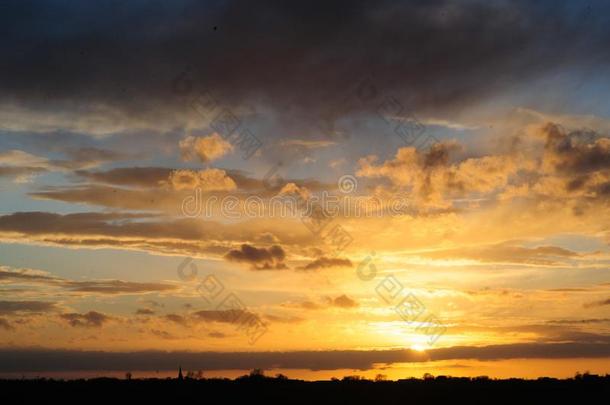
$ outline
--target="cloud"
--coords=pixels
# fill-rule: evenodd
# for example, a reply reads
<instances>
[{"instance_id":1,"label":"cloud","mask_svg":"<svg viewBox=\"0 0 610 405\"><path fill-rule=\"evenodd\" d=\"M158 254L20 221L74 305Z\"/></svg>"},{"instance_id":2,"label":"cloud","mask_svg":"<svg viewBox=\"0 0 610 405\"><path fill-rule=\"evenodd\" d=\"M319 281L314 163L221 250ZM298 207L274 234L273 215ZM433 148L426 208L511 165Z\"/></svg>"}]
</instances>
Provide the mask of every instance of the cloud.
<instances>
[{"instance_id":1,"label":"cloud","mask_svg":"<svg viewBox=\"0 0 610 405\"><path fill-rule=\"evenodd\" d=\"M0 301L0 314L6 315L8 314L31 313L35 314L51 312L57 309L55 302L39 301Z\"/></svg>"},{"instance_id":2,"label":"cloud","mask_svg":"<svg viewBox=\"0 0 610 405\"><path fill-rule=\"evenodd\" d=\"M264 317L263 318L269 321L274 323L291 324L303 322L303 319L299 317L293 316L281 316L270 314L266 314L262 316Z\"/></svg>"},{"instance_id":3,"label":"cloud","mask_svg":"<svg viewBox=\"0 0 610 405\"><path fill-rule=\"evenodd\" d=\"M66 154L70 157L72 163L70 164L71 168L79 167L96 166L105 162L113 162L127 159L131 156L122 152L106 149L95 147L81 147L79 148L70 148L66 150Z\"/></svg>"},{"instance_id":4,"label":"cloud","mask_svg":"<svg viewBox=\"0 0 610 405\"><path fill-rule=\"evenodd\" d=\"M244 0L215 3L188 0L175 6L133 3L108 6L94 3L82 7L56 1L6 7L0 19L0 23L7 30L0 40L5 62L0 69L0 79L3 126L42 131L65 129L105 134L137 128L170 129L183 122L185 104L172 90L172 79L180 73L174 67L189 66L196 90L212 89L218 104L233 106L245 100L259 100L279 111L312 117L324 112L339 116L346 111L377 108L377 104L365 107L359 100L358 85L365 77L374 77L377 94L392 94L421 109L445 110L457 106L466 106L555 70L586 67L592 75L607 58L607 3L559 5L549 2L508 1L494 2L476 0L458 4L449 1L403 2L362 0L333 4L316 0L297 6L271 0L262 1L253 13ZM70 24L58 35L58 23L47 17L52 11L70 18ZM164 27L147 36L137 34L158 26L162 19ZM26 32L30 41L20 41ZM229 49L233 51L231 58L225 57ZM88 24L93 17L98 23Z\"/></svg>"},{"instance_id":5,"label":"cloud","mask_svg":"<svg viewBox=\"0 0 610 405\"><path fill-rule=\"evenodd\" d=\"M184 199L192 193L192 188L199 188L205 193L204 197L224 197L228 191L240 191L235 196L241 198L255 194L263 198L270 198L278 193L279 187L266 187L262 180L250 177L238 170L211 169L197 170L154 167L129 167L100 171L78 170L74 172L78 177L86 179L89 183L70 186L50 186L32 192L28 195L37 199L53 200L74 203L81 203L118 209L161 211L173 214L181 214L180 207ZM312 190L327 190L331 185L308 179L302 180L285 180Z\"/></svg>"},{"instance_id":6,"label":"cloud","mask_svg":"<svg viewBox=\"0 0 610 405\"><path fill-rule=\"evenodd\" d=\"M589 308L600 307L610 305L610 298L606 299L583 304L584 308Z\"/></svg>"},{"instance_id":7,"label":"cloud","mask_svg":"<svg viewBox=\"0 0 610 405\"><path fill-rule=\"evenodd\" d=\"M154 315L155 313L156 312L152 310L147 308L140 308L134 313L137 315Z\"/></svg>"},{"instance_id":8,"label":"cloud","mask_svg":"<svg viewBox=\"0 0 610 405\"><path fill-rule=\"evenodd\" d=\"M184 317L180 315L176 314L168 314L163 318L171 322L184 326L187 324L187 319Z\"/></svg>"},{"instance_id":9,"label":"cloud","mask_svg":"<svg viewBox=\"0 0 610 405\"><path fill-rule=\"evenodd\" d=\"M74 293L83 293L107 295L127 295L144 294L154 292L167 292L177 290L177 286L165 283L139 282L116 280L82 280L76 281L52 276L44 272L27 269L9 269L4 266L0 267L0 282L17 283L15 284L28 283L33 283L42 284Z\"/></svg>"},{"instance_id":10,"label":"cloud","mask_svg":"<svg viewBox=\"0 0 610 405\"><path fill-rule=\"evenodd\" d=\"M352 267L352 263L349 259L335 258L321 257L304 266L300 269L307 270L317 270L322 268L339 267Z\"/></svg>"},{"instance_id":11,"label":"cloud","mask_svg":"<svg viewBox=\"0 0 610 405\"><path fill-rule=\"evenodd\" d=\"M518 172L519 167L513 156L497 156L493 155L467 159L453 163L450 158L451 154L461 148L457 143L453 142L435 143L426 151L421 151L413 147L405 147L399 148L394 158L380 164L376 164L377 157L373 155L360 159L357 176L372 178L387 178L394 186L411 191L416 202L434 206L444 207L448 205L446 200L453 197L462 197L490 193L501 190L506 187L512 177Z\"/></svg>"},{"instance_id":12,"label":"cloud","mask_svg":"<svg viewBox=\"0 0 610 405\"><path fill-rule=\"evenodd\" d=\"M546 123L527 129L523 135L512 139L521 146L505 152L480 156L469 156L463 146L454 141L437 142L424 152L412 147L399 148L394 158L378 163L378 156L372 155L360 159L356 174L361 177L386 181L379 184L395 193L407 191L411 194L414 208L451 208L470 200L468 207L478 207L481 201L486 205L519 199L528 199L534 203L550 198L570 203L576 213L596 202L607 203L610 189L610 139L591 131L565 131L558 124Z\"/></svg>"},{"instance_id":13,"label":"cloud","mask_svg":"<svg viewBox=\"0 0 610 405\"><path fill-rule=\"evenodd\" d=\"M0 177L5 177L12 178L15 183L25 183L30 181L34 176L53 169L52 165L47 159L30 154L20 150L10 150L0 152Z\"/></svg>"},{"instance_id":14,"label":"cloud","mask_svg":"<svg viewBox=\"0 0 610 405\"><path fill-rule=\"evenodd\" d=\"M590 319L574 319L554 320L548 321L548 323L557 324L587 324L606 323L610 323L610 318L594 318Z\"/></svg>"},{"instance_id":15,"label":"cloud","mask_svg":"<svg viewBox=\"0 0 610 405\"><path fill-rule=\"evenodd\" d=\"M219 370L246 370L255 368L270 369L278 368L289 369L332 370L348 369L361 370L371 370L378 364L413 363L461 359L467 360L540 359L593 358L610 357L610 343L523 343L521 344L491 345L478 347L459 346L435 349L419 352L411 350L334 350L278 352L223 352L163 351L117 352L35 349L0 349L0 372L48 371L125 370L174 370L177 364L181 364L184 369Z\"/></svg>"},{"instance_id":16,"label":"cloud","mask_svg":"<svg viewBox=\"0 0 610 405\"><path fill-rule=\"evenodd\" d=\"M322 308L324 307L312 301L306 300L307 301L295 302L287 302L282 304L283 307L296 308L308 310L317 310Z\"/></svg>"},{"instance_id":17,"label":"cloud","mask_svg":"<svg viewBox=\"0 0 610 405\"><path fill-rule=\"evenodd\" d=\"M221 137L216 133L205 137L199 137L189 136L180 141L179 146L183 159L187 160L191 160L198 158L204 163L209 163L222 157L233 150L232 145Z\"/></svg>"},{"instance_id":18,"label":"cloud","mask_svg":"<svg viewBox=\"0 0 610 405\"><path fill-rule=\"evenodd\" d=\"M358 307L358 303L356 301L344 294L330 300L330 303L334 306L342 308L353 308Z\"/></svg>"},{"instance_id":19,"label":"cloud","mask_svg":"<svg viewBox=\"0 0 610 405\"><path fill-rule=\"evenodd\" d=\"M153 188L158 189L166 184L171 175L179 169L159 167L127 167L123 168L118 168L105 171L97 171L95 172L82 170L74 172L79 176L83 177L94 183L99 183L122 186L133 186L143 188ZM263 186L262 181L249 177L237 170L223 170L226 176L233 180L237 188L245 190L263 190ZM193 176L197 176L200 171L197 171L191 170ZM204 170L200 172L207 172ZM213 171L208 173L214 173Z\"/></svg>"},{"instance_id":20,"label":"cloud","mask_svg":"<svg viewBox=\"0 0 610 405\"><path fill-rule=\"evenodd\" d=\"M325 140L313 140L293 139L288 140L284 140L280 142L280 145L284 147L301 147L307 149L315 149L324 148L336 145L337 143L333 141Z\"/></svg>"},{"instance_id":21,"label":"cloud","mask_svg":"<svg viewBox=\"0 0 610 405\"><path fill-rule=\"evenodd\" d=\"M161 283L149 283L133 282L117 280L104 280L82 281L72 281L66 280L61 283L62 286L73 292L82 292L104 294L112 295L119 294L138 294L154 292L164 292L176 290L177 286Z\"/></svg>"},{"instance_id":22,"label":"cloud","mask_svg":"<svg viewBox=\"0 0 610 405\"><path fill-rule=\"evenodd\" d=\"M61 279L50 276L46 273L29 269L10 269L5 266L0 266L0 282L4 281L8 281L39 282L55 282Z\"/></svg>"},{"instance_id":23,"label":"cloud","mask_svg":"<svg viewBox=\"0 0 610 405\"><path fill-rule=\"evenodd\" d=\"M610 193L610 138L600 136L596 133L591 131L575 131L567 132L560 126L552 123L548 123L540 129L540 135L545 138L544 153L544 159L542 167L544 175L533 188L533 191L545 195L558 195L562 197L585 197L602 201L609 201Z\"/></svg>"},{"instance_id":24,"label":"cloud","mask_svg":"<svg viewBox=\"0 0 610 405\"><path fill-rule=\"evenodd\" d=\"M601 170L610 169L610 139L601 137L593 132L576 131L566 132L559 125L552 123L547 123L541 130L546 137L545 150L547 154L545 163L557 172L563 172L573 175L582 175Z\"/></svg>"},{"instance_id":25,"label":"cloud","mask_svg":"<svg viewBox=\"0 0 610 405\"><path fill-rule=\"evenodd\" d=\"M8 331L13 329L12 325L5 319L4 318L0 318L0 329L4 329L4 330Z\"/></svg>"},{"instance_id":26,"label":"cloud","mask_svg":"<svg viewBox=\"0 0 610 405\"><path fill-rule=\"evenodd\" d=\"M12 167L0 166L0 177L5 177L13 179L15 183L25 183L30 182L33 177L37 175L47 171L47 169L39 167Z\"/></svg>"},{"instance_id":27,"label":"cloud","mask_svg":"<svg viewBox=\"0 0 610 405\"><path fill-rule=\"evenodd\" d=\"M208 332L208 336L214 338L225 338L229 335L226 335L225 333L213 331L209 333Z\"/></svg>"},{"instance_id":28,"label":"cloud","mask_svg":"<svg viewBox=\"0 0 610 405\"><path fill-rule=\"evenodd\" d=\"M434 259L465 259L474 260L482 262L530 264L535 265L548 265L548 266L561 264L567 259L577 259L582 255L560 247L552 246L541 246L533 248L528 248L520 246L515 246L509 243L500 243L502 244L474 247L467 247L456 249L452 249L424 252L417 253L417 255Z\"/></svg>"},{"instance_id":29,"label":"cloud","mask_svg":"<svg viewBox=\"0 0 610 405\"><path fill-rule=\"evenodd\" d=\"M298 305L304 309L313 310L321 308L319 307L321 306L311 301L303 301Z\"/></svg>"},{"instance_id":30,"label":"cloud","mask_svg":"<svg viewBox=\"0 0 610 405\"><path fill-rule=\"evenodd\" d=\"M54 160L39 156L20 150L10 150L0 152L0 177L13 177L15 182L26 182L36 175L46 172L74 170L97 166L104 162L118 160L126 155L109 150L91 147L85 147L81 148L71 148L64 151L68 158L64 160Z\"/></svg>"},{"instance_id":31,"label":"cloud","mask_svg":"<svg viewBox=\"0 0 610 405\"><path fill-rule=\"evenodd\" d=\"M284 261L286 257L286 253L282 247L278 245L274 245L268 248L257 248L248 244L242 244L240 248L231 250L224 256L226 260L242 263L250 264L252 269L257 270L286 269L287 267Z\"/></svg>"},{"instance_id":32,"label":"cloud","mask_svg":"<svg viewBox=\"0 0 610 405\"><path fill-rule=\"evenodd\" d=\"M246 309L216 309L214 310L200 310L184 315L171 313L164 316L160 319L185 327L189 327L195 324L202 323L217 323L232 324L237 323L244 319L258 316ZM281 317L265 316L269 320L279 323L287 323L296 322L292 317L286 318Z\"/></svg>"},{"instance_id":33,"label":"cloud","mask_svg":"<svg viewBox=\"0 0 610 405\"><path fill-rule=\"evenodd\" d=\"M153 335L166 340L175 340L180 338L166 331L162 330L155 329L151 329L151 332Z\"/></svg>"},{"instance_id":34,"label":"cloud","mask_svg":"<svg viewBox=\"0 0 610 405\"><path fill-rule=\"evenodd\" d=\"M246 310L238 309L230 309L228 310L203 310L191 313L193 320L201 322L234 323L241 319L255 315Z\"/></svg>"},{"instance_id":35,"label":"cloud","mask_svg":"<svg viewBox=\"0 0 610 405\"><path fill-rule=\"evenodd\" d=\"M76 313L69 313L61 314L60 316L63 320L67 321L70 326L75 327L85 327L89 328L94 327L102 327L104 323L108 322L110 319L109 317L101 313L94 311L90 311L84 314Z\"/></svg>"},{"instance_id":36,"label":"cloud","mask_svg":"<svg viewBox=\"0 0 610 405\"><path fill-rule=\"evenodd\" d=\"M118 168L105 171L100 171L94 172L82 170L74 172L79 176L83 177L94 183L100 183L124 186L149 187L158 187L164 183L170 176L173 169L157 167L130 167L126 168Z\"/></svg>"},{"instance_id":37,"label":"cloud","mask_svg":"<svg viewBox=\"0 0 610 405\"><path fill-rule=\"evenodd\" d=\"M42 212L18 212L0 216L0 238L6 241L19 239L20 243L27 241L33 244L47 244L96 248L101 247L147 251L162 254L184 254L196 257L221 257L248 241L256 240L260 235L268 232L274 234L285 245L297 246L311 243L312 236L305 227L297 229L287 229L285 220L274 223L246 222L235 225L203 220L198 218L170 219L151 214L131 213L81 213L64 215ZM274 253L280 253L275 248Z\"/></svg>"},{"instance_id":38,"label":"cloud","mask_svg":"<svg viewBox=\"0 0 610 405\"><path fill-rule=\"evenodd\" d=\"M0 164L8 166L15 166L19 167L26 166L30 166L48 168L51 166L51 162L46 158L34 155L21 150L8 150L0 152Z\"/></svg>"},{"instance_id":39,"label":"cloud","mask_svg":"<svg viewBox=\"0 0 610 405\"><path fill-rule=\"evenodd\" d=\"M212 168L198 171L185 169L172 171L169 177L169 183L177 190L191 190L197 188L199 188L204 191L230 191L236 189L236 183L227 174L224 170Z\"/></svg>"}]
</instances>

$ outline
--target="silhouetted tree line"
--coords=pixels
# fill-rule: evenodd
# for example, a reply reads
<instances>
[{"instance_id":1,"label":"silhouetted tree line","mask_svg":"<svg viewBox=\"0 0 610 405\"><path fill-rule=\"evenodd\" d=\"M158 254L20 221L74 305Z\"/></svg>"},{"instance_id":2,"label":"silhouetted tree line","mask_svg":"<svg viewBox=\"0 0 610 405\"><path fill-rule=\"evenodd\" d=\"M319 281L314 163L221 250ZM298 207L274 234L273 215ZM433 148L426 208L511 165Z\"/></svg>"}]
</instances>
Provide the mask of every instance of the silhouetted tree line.
<instances>
[{"instance_id":1,"label":"silhouetted tree line","mask_svg":"<svg viewBox=\"0 0 610 405\"><path fill-rule=\"evenodd\" d=\"M213 401L233 403L237 401L271 404L312 404L313 400L318 403L383 405L390 404L467 404L483 404L576 403L610 397L610 375L600 376L586 372L569 379L560 379L545 377L534 380L512 379L493 379L486 376L472 377L458 377L425 375L423 379L412 378L389 382L385 375L379 374L372 380L356 375L324 381L312 382L290 379L281 374L267 377L261 369L255 369L250 373L232 380L225 378L205 378L201 372L187 372L185 378L149 379L135 379L128 372L125 379L103 378L84 380L25 379L17 380L0 380L0 391L7 404L25 404L60 401L64 402L115 401L160 402L177 403L182 400L194 403L209 403Z\"/></svg>"}]
</instances>

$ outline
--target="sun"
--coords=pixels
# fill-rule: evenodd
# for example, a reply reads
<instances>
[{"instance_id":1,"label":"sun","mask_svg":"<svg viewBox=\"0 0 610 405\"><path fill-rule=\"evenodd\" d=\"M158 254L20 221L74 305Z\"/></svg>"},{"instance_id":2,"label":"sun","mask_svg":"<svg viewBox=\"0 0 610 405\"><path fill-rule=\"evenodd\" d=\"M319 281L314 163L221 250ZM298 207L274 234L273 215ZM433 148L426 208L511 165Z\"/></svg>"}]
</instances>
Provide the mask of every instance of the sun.
<instances>
[{"instance_id":1,"label":"sun","mask_svg":"<svg viewBox=\"0 0 610 405\"><path fill-rule=\"evenodd\" d=\"M426 348L424 345L420 344L414 344L410 346L410 349L419 352L423 352L427 349Z\"/></svg>"}]
</instances>

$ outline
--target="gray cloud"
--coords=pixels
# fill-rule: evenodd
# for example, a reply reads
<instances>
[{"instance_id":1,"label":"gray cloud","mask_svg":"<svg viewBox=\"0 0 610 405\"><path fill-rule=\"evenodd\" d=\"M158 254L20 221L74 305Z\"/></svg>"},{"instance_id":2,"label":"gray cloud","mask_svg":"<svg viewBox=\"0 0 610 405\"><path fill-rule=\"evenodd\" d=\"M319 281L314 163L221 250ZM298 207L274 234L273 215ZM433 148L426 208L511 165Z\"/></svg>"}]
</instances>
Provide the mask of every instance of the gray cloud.
<instances>
[{"instance_id":1,"label":"gray cloud","mask_svg":"<svg viewBox=\"0 0 610 405\"><path fill-rule=\"evenodd\" d=\"M342 295L330 300L331 305L342 308L354 308L358 306L358 304L356 301L344 294Z\"/></svg>"},{"instance_id":2,"label":"gray cloud","mask_svg":"<svg viewBox=\"0 0 610 405\"><path fill-rule=\"evenodd\" d=\"M286 254L283 248L278 245L274 245L268 248L257 248L248 244L242 244L240 248L231 250L225 255L225 259L231 261L250 264L252 269L257 270L286 269L287 267L284 261Z\"/></svg>"},{"instance_id":3,"label":"gray cloud","mask_svg":"<svg viewBox=\"0 0 610 405\"><path fill-rule=\"evenodd\" d=\"M38 111L49 105L102 114L110 106L122 110L119 119L142 123L149 111L158 111L152 118L159 116L171 119L171 111L182 110L183 104L174 102L171 81L177 75L176 66L189 66L195 82L205 89L212 88L223 103L235 104L240 100L257 98L279 111L334 112L363 108L349 90L364 76L374 77L378 93L397 95L422 109L441 109L448 106L464 106L490 94L535 78L553 69L605 63L608 59L608 5L600 0L581 4L518 0L497 2L478 0L460 3L446 0L391 2L366 0L327 2L317 0L299 4L270 0L261 1L254 12L246 0L207 2L185 1L175 5L124 3L75 5L71 3L28 1L5 7L0 18L3 34L0 39L5 61L0 69L0 82L4 99ZM49 15L63 15L62 21Z\"/></svg>"},{"instance_id":4,"label":"gray cloud","mask_svg":"<svg viewBox=\"0 0 610 405\"><path fill-rule=\"evenodd\" d=\"M37 167L28 167L6 166L0 166L0 177L18 178L22 177L26 177L39 174L47 171L47 168Z\"/></svg>"},{"instance_id":5,"label":"gray cloud","mask_svg":"<svg viewBox=\"0 0 610 405\"><path fill-rule=\"evenodd\" d=\"M187 324L187 319L184 317L180 315L176 314L168 314L164 316L164 320L165 319L171 322L184 326Z\"/></svg>"},{"instance_id":6,"label":"gray cloud","mask_svg":"<svg viewBox=\"0 0 610 405\"><path fill-rule=\"evenodd\" d=\"M179 287L170 284L145 282L136 282L117 280L97 280L77 281L64 279L28 270L10 270L0 267L0 281L4 281L20 283L33 283L44 284L65 289L71 292L80 292L113 295L118 294L137 294L153 292L162 292L175 290Z\"/></svg>"},{"instance_id":7,"label":"gray cloud","mask_svg":"<svg viewBox=\"0 0 610 405\"><path fill-rule=\"evenodd\" d=\"M95 280L91 281L65 281L61 283L62 286L74 292L84 292L104 294L133 294L153 292L158 292L171 291L177 289L177 287L169 284L159 283L151 283L131 282L119 280Z\"/></svg>"},{"instance_id":8,"label":"gray cloud","mask_svg":"<svg viewBox=\"0 0 610 405\"><path fill-rule=\"evenodd\" d=\"M69 313L61 314L60 317L61 318L69 323L73 327L101 327L105 323L110 320L110 317L98 312L94 311L90 311L82 314L78 313Z\"/></svg>"},{"instance_id":9,"label":"gray cloud","mask_svg":"<svg viewBox=\"0 0 610 405\"><path fill-rule=\"evenodd\" d=\"M203 322L233 323L242 318L251 316L255 315L246 310L236 309L230 309L228 310L205 310L194 312L192 315L192 319L196 321Z\"/></svg>"},{"instance_id":10,"label":"gray cloud","mask_svg":"<svg viewBox=\"0 0 610 405\"><path fill-rule=\"evenodd\" d=\"M19 235L34 241L64 245L100 246L194 255L207 255L222 256L238 244L248 240L255 240L264 232L276 234L283 244L302 244L312 239L306 229L291 230L289 234L281 224L271 224L261 229L254 224L242 224L234 225L196 219L168 219L151 214L105 213L84 213L63 215L44 212L19 212L0 216L0 236L11 239ZM276 248L268 252L275 261L272 265L282 268L282 253ZM261 262L256 265L262 267L265 263ZM242 257L247 258L249 250Z\"/></svg>"},{"instance_id":11,"label":"gray cloud","mask_svg":"<svg viewBox=\"0 0 610 405\"><path fill-rule=\"evenodd\" d=\"M533 248L512 245L509 243L501 243L503 244L489 245L480 247L443 250L417 253L421 256L436 259L469 259L483 262L502 263L513 263L539 265L554 265L562 263L562 260L579 258L581 255L575 252L559 247L553 246L541 246Z\"/></svg>"},{"instance_id":12,"label":"gray cloud","mask_svg":"<svg viewBox=\"0 0 610 405\"><path fill-rule=\"evenodd\" d=\"M587 324L606 323L610 323L610 318L592 318L588 319L574 319L554 320L548 321L548 323L555 324Z\"/></svg>"},{"instance_id":13,"label":"gray cloud","mask_svg":"<svg viewBox=\"0 0 610 405\"><path fill-rule=\"evenodd\" d=\"M349 259L321 257L313 261L302 267L303 270L317 270L322 268L339 267L352 267L352 263Z\"/></svg>"},{"instance_id":14,"label":"gray cloud","mask_svg":"<svg viewBox=\"0 0 610 405\"><path fill-rule=\"evenodd\" d=\"M52 277L48 275L37 272L28 271L24 270L9 270L3 267L0 267L0 281L13 281L36 282L41 282L45 283L50 282L55 282L59 280L58 278Z\"/></svg>"},{"instance_id":15,"label":"gray cloud","mask_svg":"<svg viewBox=\"0 0 610 405\"><path fill-rule=\"evenodd\" d=\"M596 301L588 303L585 303L583 306L586 308L599 307L606 306L610 305L610 298L608 298L608 299Z\"/></svg>"},{"instance_id":16,"label":"gray cloud","mask_svg":"<svg viewBox=\"0 0 610 405\"><path fill-rule=\"evenodd\" d=\"M161 352L157 351L135 352L105 352L33 349L16 350L12 349L0 349L0 371L5 372L38 371L132 370L173 370L180 364L187 369L216 370L264 368L269 369L276 368L322 370L355 369L365 370L373 368L375 364L389 364L407 362L422 362L448 360L491 360L536 358L541 359L576 358L601 358L610 357L610 344L582 343L526 343L475 347L462 346L434 349L423 352L404 350L358 351L354 350L338 351L253 352Z\"/></svg>"},{"instance_id":17,"label":"gray cloud","mask_svg":"<svg viewBox=\"0 0 610 405\"><path fill-rule=\"evenodd\" d=\"M13 328L11 324L5 319L4 318L0 318L0 329L8 330L12 330Z\"/></svg>"},{"instance_id":18,"label":"gray cloud","mask_svg":"<svg viewBox=\"0 0 610 405\"><path fill-rule=\"evenodd\" d=\"M56 304L52 302L42 301L0 301L0 314L30 313L43 313L50 312L56 310Z\"/></svg>"},{"instance_id":19,"label":"gray cloud","mask_svg":"<svg viewBox=\"0 0 610 405\"><path fill-rule=\"evenodd\" d=\"M77 175L83 177L92 182L124 186L151 187L157 187L163 182L167 180L173 169L157 167L130 167L126 168L118 168L105 171L86 171L84 170L76 171Z\"/></svg>"}]
</instances>

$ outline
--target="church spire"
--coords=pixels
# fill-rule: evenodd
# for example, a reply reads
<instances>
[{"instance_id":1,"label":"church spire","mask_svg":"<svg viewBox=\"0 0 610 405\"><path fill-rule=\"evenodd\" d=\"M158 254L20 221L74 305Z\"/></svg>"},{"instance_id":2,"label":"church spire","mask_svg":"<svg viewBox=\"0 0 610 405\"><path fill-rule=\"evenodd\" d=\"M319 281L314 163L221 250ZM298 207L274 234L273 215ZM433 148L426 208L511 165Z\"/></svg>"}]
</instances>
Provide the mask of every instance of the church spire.
<instances>
[{"instance_id":1,"label":"church spire","mask_svg":"<svg viewBox=\"0 0 610 405\"><path fill-rule=\"evenodd\" d=\"M179 369L178 380L183 380L183 376L181 366L179 366Z\"/></svg>"}]
</instances>

